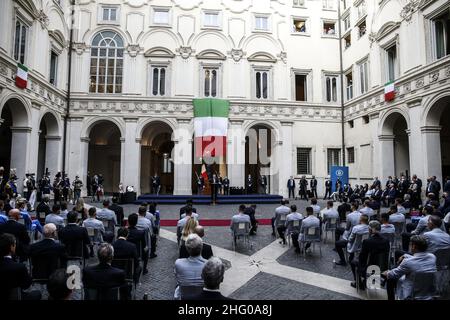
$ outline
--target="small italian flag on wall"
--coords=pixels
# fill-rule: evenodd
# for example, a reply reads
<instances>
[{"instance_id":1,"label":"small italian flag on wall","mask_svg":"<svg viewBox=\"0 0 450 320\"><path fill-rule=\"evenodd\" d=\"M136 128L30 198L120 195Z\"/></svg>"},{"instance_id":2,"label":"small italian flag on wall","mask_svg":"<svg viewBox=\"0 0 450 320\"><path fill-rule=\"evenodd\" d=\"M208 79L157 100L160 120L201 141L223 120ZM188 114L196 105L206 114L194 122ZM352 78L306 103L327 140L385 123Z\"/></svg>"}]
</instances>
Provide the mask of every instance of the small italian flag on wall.
<instances>
[{"instance_id":1,"label":"small italian flag on wall","mask_svg":"<svg viewBox=\"0 0 450 320\"><path fill-rule=\"evenodd\" d=\"M229 100L211 99L193 99L194 114L195 146L194 144L195 157L203 158L206 157L224 157L226 154L226 144L228 124L229 108Z\"/></svg>"},{"instance_id":2,"label":"small italian flag on wall","mask_svg":"<svg viewBox=\"0 0 450 320\"><path fill-rule=\"evenodd\" d=\"M395 86L393 81L392 81L390 82L389 82L385 85L384 92L385 101L390 101L395 99Z\"/></svg>"},{"instance_id":3,"label":"small italian flag on wall","mask_svg":"<svg viewBox=\"0 0 450 320\"><path fill-rule=\"evenodd\" d=\"M27 87L28 69L28 68L23 65L19 63L15 80L16 86L22 89L24 89Z\"/></svg>"}]
</instances>

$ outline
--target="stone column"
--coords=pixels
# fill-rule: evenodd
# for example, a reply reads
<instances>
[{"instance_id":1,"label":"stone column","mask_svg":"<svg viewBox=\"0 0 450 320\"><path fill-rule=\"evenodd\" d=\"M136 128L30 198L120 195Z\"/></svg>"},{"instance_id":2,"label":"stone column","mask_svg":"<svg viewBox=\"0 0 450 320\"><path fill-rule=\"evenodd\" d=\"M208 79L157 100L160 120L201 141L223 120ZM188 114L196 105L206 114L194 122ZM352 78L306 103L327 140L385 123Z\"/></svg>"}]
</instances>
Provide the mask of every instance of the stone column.
<instances>
[{"instance_id":1,"label":"stone column","mask_svg":"<svg viewBox=\"0 0 450 320\"><path fill-rule=\"evenodd\" d=\"M62 139L60 136L45 136L46 142L45 165L51 173L55 173L62 170L60 160L61 143ZM69 176L69 178L74 179L75 176Z\"/></svg>"},{"instance_id":2,"label":"stone column","mask_svg":"<svg viewBox=\"0 0 450 320\"><path fill-rule=\"evenodd\" d=\"M138 117L129 118L124 118L125 122L125 137L121 137L121 175L120 173L121 181L124 186L134 186L135 192L140 195L140 174L141 160L140 153L141 149L140 140L136 138L136 133ZM113 186L115 191L119 186Z\"/></svg>"},{"instance_id":3,"label":"stone column","mask_svg":"<svg viewBox=\"0 0 450 320\"><path fill-rule=\"evenodd\" d=\"M379 169L380 174L378 177L380 181L386 181L388 177L394 175L395 169L394 145L394 140L395 136L393 135L378 135L379 147L379 157L380 171Z\"/></svg>"},{"instance_id":4,"label":"stone column","mask_svg":"<svg viewBox=\"0 0 450 320\"><path fill-rule=\"evenodd\" d=\"M174 195L192 195L192 176L193 172L192 155L192 142L193 144L192 135L193 135L191 121L190 119L177 119L178 127L173 134L174 148L172 157L174 164Z\"/></svg>"},{"instance_id":5,"label":"stone column","mask_svg":"<svg viewBox=\"0 0 450 320\"><path fill-rule=\"evenodd\" d=\"M377 176L380 178L382 174L381 171L382 156L380 150L380 142L378 138L379 115L379 113L377 112L369 115L370 122L369 123L371 132L372 142L372 151L371 155L372 161L372 165L371 172L373 177Z\"/></svg>"},{"instance_id":6,"label":"stone column","mask_svg":"<svg viewBox=\"0 0 450 320\"><path fill-rule=\"evenodd\" d=\"M31 113L31 131L29 149L29 154L28 156L30 161L28 162L27 169L30 173L37 173L38 160L39 146L40 124L40 111L41 105L40 105L32 101L32 108L30 109Z\"/></svg>"},{"instance_id":7,"label":"stone column","mask_svg":"<svg viewBox=\"0 0 450 320\"><path fill-rule=\"evenodd\" d=\"M442 165L440 137L441 126L424 126L420 128L422 135L422 152L425 156L423 158L424 170L422 178L419 176L424 182L428 176L436 176L438 180L442 182Z\"/></svg>"},{"instance_id":8,"label":"stone column","mask_svg":"<svg viewBox=\"0 0 450 320\"><path fill-rule=\"evenodd\" d=\"M239 120L230 120L227 142L227 174L230 181L230 186L235 187L244 187L245 175L245 165L246 161L245 156L245 134L242 127L243 121Z\"/></svg>"},{"instance_id":9,"label":"stone column","mask_svg":"<svg viewBox=\"0 0 450 320\"><path fill-rule=\"evenodd\" d=\"M283 121L281 123L281 135L280 140L283 142L277 147L276 154L278 155L276 163L274 165L274 169L278 171L279 182L278 189L278 194L285 196L288 196L287 181L291 175L294 175L293 166L293 161L292 134L293 122Z\"/></svg>"},{"instance_id":10,"label":"stone column","mask_svg":"<svg viewBox=\"0 0 450 320\"><path fill-rule=\"evenodd\" d=\"M81 132L83 117L72 117L68 119L67 130L66 154L64 155L66 158L66 170L69 178L73 179L77 175L82 179L83 185L83 191L85 195L86 189L87 163L88 161L88 149L89 139L86 137L81 137ZM50 172L53 174L56 172Z\"/></svg>"},{"instance_id":11,"label":"stone column","mask_svg":"<svg viewBox=\"0 0 450 320\"><path fill-rule=\"evenodd\" d=\"M30 136L32 129L29 127L11 127L12 134L11 151L11 158L10 167L16 169L18 193L22 193L23 187L23 179L28 170L29 157L28 155Z\"/></svg>"},{"instance_id":12,"label":"stone column","mask_svg":"<svg viewBox=\"0 0 450 320\"><path fill-rule=\"evenodd\" d=\"M410 127L407 131L409 139L408 142L410 162L410 176L415 174L419 177L424 177L424 161L429 155L423 152L422 145L423 142L421 129L418 124L421 122L421 114L422 110L421 105L422 98L411 100L406 102L409 109ZM440 143L439 145L439 149L433 151L433 154L435 154L438 150L440 154Z\"/></svg>"}]
</instances>

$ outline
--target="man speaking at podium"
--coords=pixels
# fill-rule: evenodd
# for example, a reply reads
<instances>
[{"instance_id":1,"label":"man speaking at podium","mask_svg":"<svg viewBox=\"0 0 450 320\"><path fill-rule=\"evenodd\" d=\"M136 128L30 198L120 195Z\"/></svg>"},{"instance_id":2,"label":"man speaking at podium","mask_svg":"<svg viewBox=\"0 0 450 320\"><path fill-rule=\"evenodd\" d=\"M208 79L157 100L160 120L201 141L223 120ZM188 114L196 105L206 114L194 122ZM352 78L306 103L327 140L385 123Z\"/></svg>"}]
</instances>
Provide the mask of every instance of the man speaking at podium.
<instances>
[{"instance_id":1,"label":"man speaking at podium","mask_svg":"<svg viewBox=\"0 0 450 320\"><path fill-rule=\"evenodd\" d=\"M212 205L215 205L216 203L219 186L220 182L216 174L213 174L212 177L210 184L211 182L211 201Z\"/></svg>"}]
</instances>

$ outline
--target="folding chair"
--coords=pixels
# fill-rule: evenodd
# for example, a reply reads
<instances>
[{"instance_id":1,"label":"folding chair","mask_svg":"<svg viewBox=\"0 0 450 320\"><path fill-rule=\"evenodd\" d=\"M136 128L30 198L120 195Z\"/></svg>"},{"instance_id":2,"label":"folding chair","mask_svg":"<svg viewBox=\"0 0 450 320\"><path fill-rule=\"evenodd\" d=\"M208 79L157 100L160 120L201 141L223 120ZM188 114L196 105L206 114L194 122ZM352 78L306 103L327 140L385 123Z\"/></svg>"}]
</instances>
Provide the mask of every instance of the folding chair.
<instances>
[{"instance_id":1,"label":"folding chair","mask_svg":"<svg viewBox=\"0 0 450 320\"><path fill-rule=\"evenodd\" d=\"M251 222L233 222L232 226L233 246L233 250L236 251L236 242L240 237L244 237L244 242L248 244L250 243L250 247L252 248L252 245L249 240L249 235L251 226Z\"/></svg>"},{"instance_id":2,"label":"folding chair","mask_svg":"<svg viewBox=\"0 0 450 320\"><path fill-rule=\"evenodd\" d=\"M288 242L288 246L291 247L291 238L292 234L296 233L300 233L300 231L302 220L291 220L287 222L285 237L286 237Z\"/></svg>"},{"instance_id":3,"label":"folding chair","mask_svg":"<svg viewBox=\"0 0 450 320\"><path fill-rule=\"evenodd\" d=\"M316 226L318 227L312 227L305 229L305 233L299 242L300 245L301 243L301 250L303 250L304 258L305 262L306 260L306 255L305 244L309 242L312 243L313 251L314 251L315 246L315 242L319 244L320 255L322 258L321 245L321 230L320 226ZM300 235L299 238L300 240Z\"/></svg>"},{"instance_id":4,"label":"folding chair","mask_svg":"<svg viewBox=\"0 0 450 320\"><path fill-rule=\"evenodd\" d=\"M395 265L395 245L394 247L395 241L395 233L380 233L380 236L389 241L390 246L389 255L389 263L388 268L391 269L392 261Z\"/></svg>"},{"instance_id":5,"label":"folding chair","mask_svg":"<svg viewBox=\"0 0 450 320\"><path fill-rule=\"evenodd\" d=\"M137 284L135 280L135 272L134 259L132 258L126 259L114 258L111 264L114 267L124 270L126 275L126 279L127 283L131 284L133 291L133 300L136 300L136 288Z\"/></svg>"},{"instance_id":6,"label":"folding chair","mask_svg":"<svg viewBox=\"0 0 450 320\"><path fill-rule=\"evenodd\" d=\"M328 232L332 232L332 236L334 234L339 224L339 219L337 218L326 218L324 221L323 226L324 230L323 231L325 235L324 239L324 243L326 243Z\"/></svg>"}]
</instances>

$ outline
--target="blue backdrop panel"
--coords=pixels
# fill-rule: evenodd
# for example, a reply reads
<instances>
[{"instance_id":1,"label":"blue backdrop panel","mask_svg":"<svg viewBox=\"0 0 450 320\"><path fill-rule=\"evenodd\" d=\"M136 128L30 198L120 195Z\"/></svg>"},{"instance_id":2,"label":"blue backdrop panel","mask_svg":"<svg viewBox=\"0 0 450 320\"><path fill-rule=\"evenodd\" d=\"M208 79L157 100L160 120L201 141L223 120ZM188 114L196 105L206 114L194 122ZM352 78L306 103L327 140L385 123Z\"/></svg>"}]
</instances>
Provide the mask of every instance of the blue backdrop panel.
<instances>
[{"instance_id":1,"label":"blue backdrop panel","mask_svg":"<svg viewBox=\"0 0 450 320\"><path fill-rule=\"evenodd\" d=\"M335 190L336 186L336 182L339 178L341 182L341 185L348 184L349 180L349 168L346 166L332 166L331 169L331 175L330 173L332 184L332 192L337 191Z\"/></svg>"}]
</instances>

